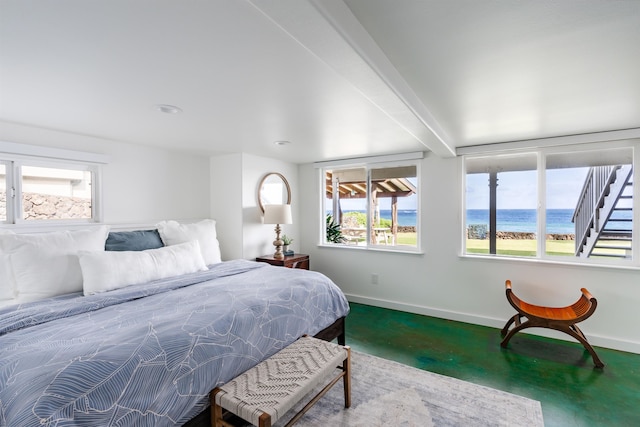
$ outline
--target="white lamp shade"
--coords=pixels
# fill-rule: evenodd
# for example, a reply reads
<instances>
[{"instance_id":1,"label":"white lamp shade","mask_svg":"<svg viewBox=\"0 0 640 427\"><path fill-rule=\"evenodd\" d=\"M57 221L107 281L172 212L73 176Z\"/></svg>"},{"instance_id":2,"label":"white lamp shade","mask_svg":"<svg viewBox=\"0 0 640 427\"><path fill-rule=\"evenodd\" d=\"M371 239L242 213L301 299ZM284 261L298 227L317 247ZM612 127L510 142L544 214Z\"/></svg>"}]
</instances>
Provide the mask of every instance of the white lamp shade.
<instances>
[{"instance_id":1,"label":"white lamp shade","mask_svg":"<svg viewBox=\"0 0 640 427\"><path fill-rule=\"evenodd\" d=\"M278 205L265 205L264 218L264 224L292 224L291 205L287 204L280 204Z\"/></svg>"}]
</instances>

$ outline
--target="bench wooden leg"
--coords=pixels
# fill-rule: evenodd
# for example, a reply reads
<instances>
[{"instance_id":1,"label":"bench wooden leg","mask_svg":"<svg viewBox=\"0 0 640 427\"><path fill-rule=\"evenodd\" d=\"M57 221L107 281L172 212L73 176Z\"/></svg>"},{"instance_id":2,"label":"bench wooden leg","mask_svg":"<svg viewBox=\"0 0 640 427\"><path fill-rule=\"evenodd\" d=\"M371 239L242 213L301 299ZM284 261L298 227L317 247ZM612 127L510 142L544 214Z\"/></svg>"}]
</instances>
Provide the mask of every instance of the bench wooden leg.
<instances>
[{"instance_id":1,"label":"bench wooden leg","mask_svg":"<svg viewBox=\"0 0 640 427\"><path fill-rule=\"evenodd\" d=\"M510 319L500 333L504 337L501 343L501 347L506 348L509 341L517 332L530 327L544 327L566 333L579 341L590 354L596 367L599 368L603 368L604 364L599 358L595 351L586 338L578 326L575 323L569 326L556 324L557 322L553 324L548 323L543 325L528 319L524 322L520 324L521 314L517 314ZM514 322L516 326L513 329L509 330L509 328Z\"/></svg>"},{"instance_id":2,"label":"bench wooden leg","mask_svg":"<svg viewBox=\"0 0 640 427\"><path fill-rule=\"evenodd\" d=\"M350 347L345 347L347 354L347 358L343 362L343 368L344 374L343 378L344 394L345 404L345 408L349 408L351 405L351 354Z\"/></svg>"},{"instance_id":3,"label":"bench wooden leg","mask_svg":"<svg viewBox=\"0 0 640 427\"><path fill-rule=\"evenodd\" d=\"M216 404L215 399L216 394L222 391L217 387L210 392L211 419L211 427L222 427L226 424L223 419L222 414L222 407Z\"/></svg>"},{"instance_id":4,"label":"bench wooden leg","mask_svg":"<svg viewBox=\"0 0 640 427\"><path fill-rule=\"evenodd\" d=\"M265 413L263 413L259 418L259 427L271 427L271 417L269 414Z\"/></svg>"},{"instance_id":5,"label":"bench wooden leg","mask_svg":"<svg viewBox=\"0 0 640 427\"><path fill-rule=\"evenodd\" d=\"M518 332L522 330L527 328L537 326L530 323L530 320L528 318L525 322L521 323L521 315L515 314L507 323L501 332L501 334L504 338L501 342L501 347L506 348L508 343L513 336ZM515 321L515 327L509 331L509 328Z\"/></svg>"},{"instance_id":6,"label":"bench wooden leg","mask_svg":"<svg viewBox=\"0 0 640 427\"><path fill-rule=\"evenodd\" d=\"M573 324L568 329L562 329L562 331L568 334L578 340L585 348L589 352L592 357L594 363L597 368L603 368L605 364L601 361L593 348L577 325Z\"/></svg>"},{"instance_id":7,"label":"bench wooden leg","mask_svg":"<svg viewBox=\"0 0 640 427\"><path fill-rule=\"evenodd\" d=\"M521 323L520 322L522 316L520 314L516 314L510 318L502 329L501 332L501 336L504 337L508 332L511 325L515 323L516 327L517 326Z\"/></svg>"}]
</instances>

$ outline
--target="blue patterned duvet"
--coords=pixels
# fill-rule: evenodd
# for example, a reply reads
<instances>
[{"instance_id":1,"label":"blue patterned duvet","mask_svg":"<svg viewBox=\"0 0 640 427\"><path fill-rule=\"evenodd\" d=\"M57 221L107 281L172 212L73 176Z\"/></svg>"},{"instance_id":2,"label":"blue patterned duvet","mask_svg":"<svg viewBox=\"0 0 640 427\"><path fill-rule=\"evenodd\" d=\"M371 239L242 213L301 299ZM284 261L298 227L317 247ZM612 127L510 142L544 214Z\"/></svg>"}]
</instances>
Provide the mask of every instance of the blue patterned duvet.
<instances>
[{"instance_id":1,"label":"blue patterned duvet","mask_svg":"<svg viewBox=\"0 0 640 427\"><path fill-rule=\"evenodd\" d=\"M208 392L214 387L229 380L286 346L305 333L313 335L348 313L348 303L339 288L323 275L305 270L287 269L249 261L237 260L213 265L210 270L85 297L78 294L0 309L0 426L160 426L181 425L208 406Z\"/></svg>"}]
</instances>

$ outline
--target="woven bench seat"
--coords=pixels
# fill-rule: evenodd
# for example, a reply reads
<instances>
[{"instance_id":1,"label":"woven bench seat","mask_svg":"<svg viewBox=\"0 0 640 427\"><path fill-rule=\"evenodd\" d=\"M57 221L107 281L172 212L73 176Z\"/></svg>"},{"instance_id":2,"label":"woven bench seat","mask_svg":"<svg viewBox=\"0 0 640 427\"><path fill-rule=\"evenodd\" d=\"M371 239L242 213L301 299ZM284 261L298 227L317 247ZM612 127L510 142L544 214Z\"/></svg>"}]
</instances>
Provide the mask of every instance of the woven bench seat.
<instances>
[{"instance_id":1,"label":"woven bench seat","mask_svg":"<svg viewBox=\"0 0 640 427\"><path fill-rule=\"evenodd\" d=\"M259 427L269 427L279 419L313 389L327 379L338 367L341 372L332 378L324 388L298 413L290 420L287 426L294 424L309 409L334 385L342 378L344 385L345 407L350 407L350 348L307 336L304 336L284 349L220 387L216 388L210 392L212 427L233 427L225 419L223 412L227 411Z\"/></svg>"}]
</instances>

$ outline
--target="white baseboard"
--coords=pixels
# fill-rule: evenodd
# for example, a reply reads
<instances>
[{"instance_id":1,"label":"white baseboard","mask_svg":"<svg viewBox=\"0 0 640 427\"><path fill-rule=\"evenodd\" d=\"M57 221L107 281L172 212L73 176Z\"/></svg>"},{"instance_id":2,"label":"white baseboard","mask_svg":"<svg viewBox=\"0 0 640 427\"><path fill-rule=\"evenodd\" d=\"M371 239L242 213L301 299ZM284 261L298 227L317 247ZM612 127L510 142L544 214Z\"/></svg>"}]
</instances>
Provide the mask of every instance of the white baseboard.
<instances>
[{"instance_id":1,"label":"white baseboard","mask_svg":"<svg viewBox=\"0 0 640 427\"><path fill-rule=\"evenodd\" d=\"M424 306L399 302L390 300L374 298L351 294L345 294L349 301L357 303L434 317L501 329L508 319L492 318L465 313L445 310ZM598 335L589 334L585 334L592 345L622 351L640 354L640 342L636 342ZM535 335L575 342L575 340L563 333L542 328L532 328L521 332Z\"/></svg>"}]
</instances>

